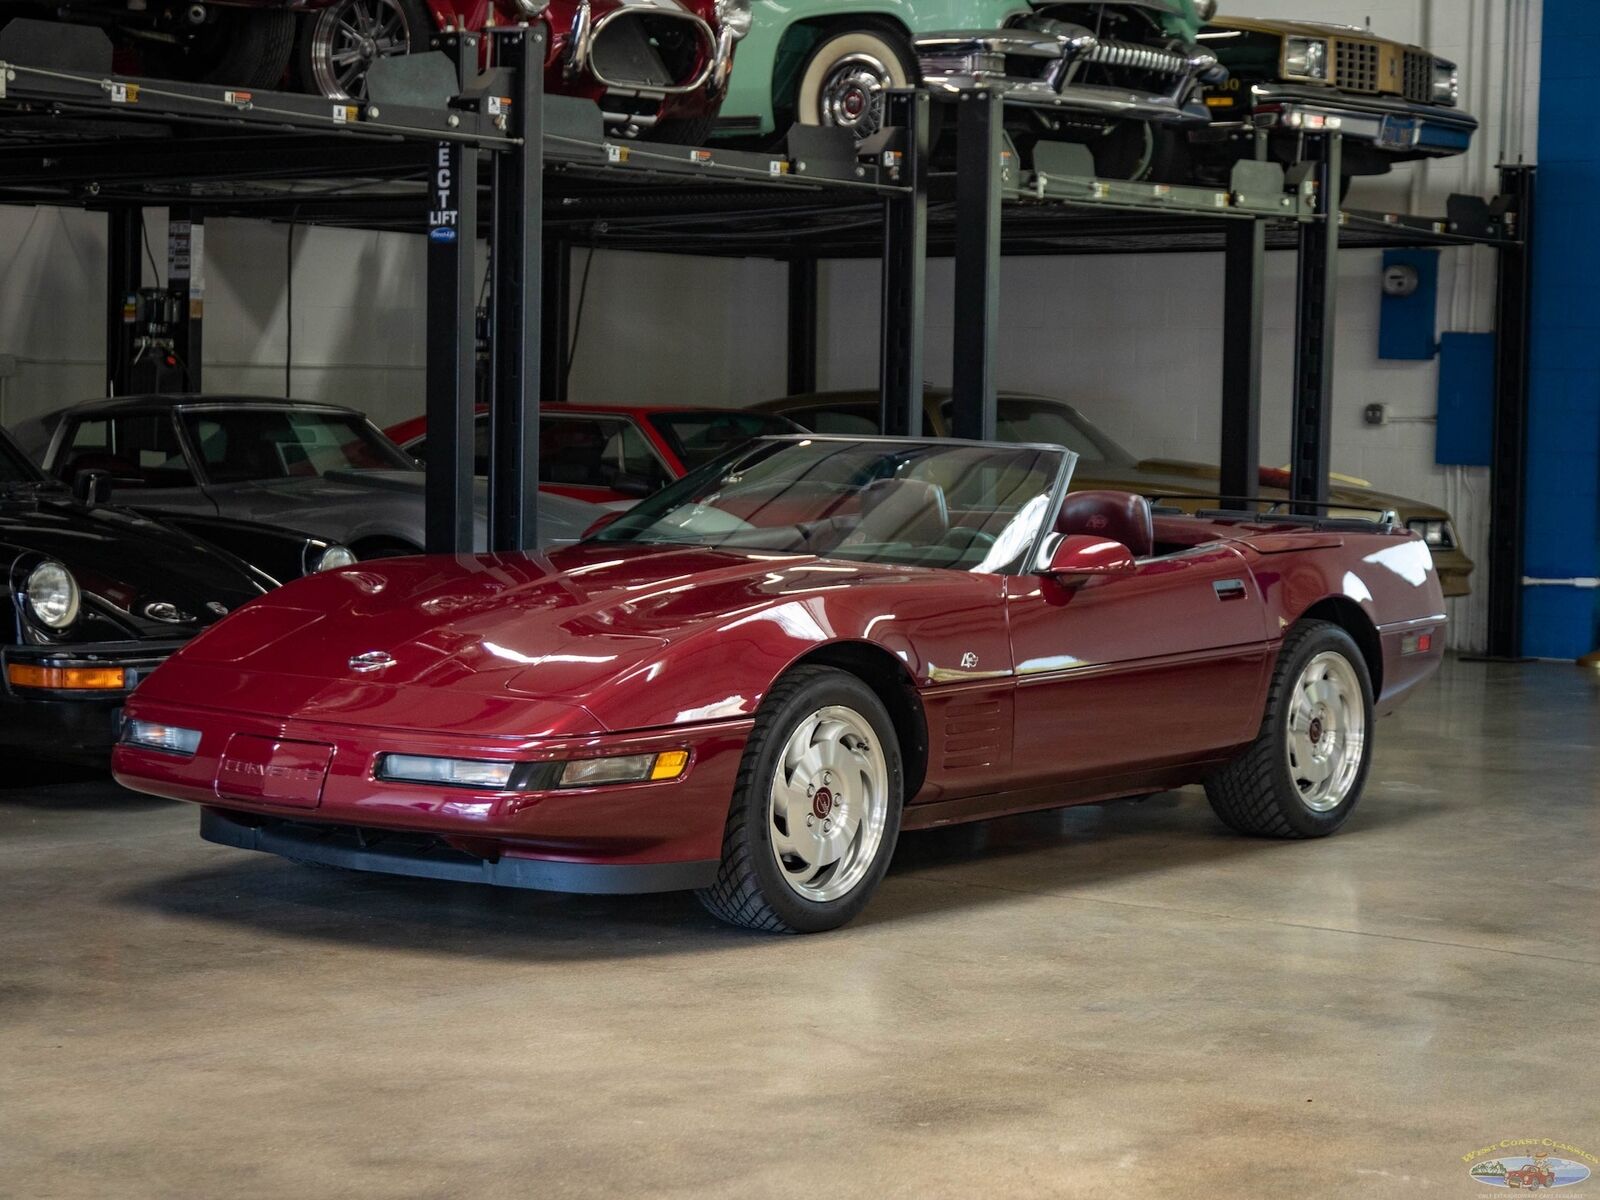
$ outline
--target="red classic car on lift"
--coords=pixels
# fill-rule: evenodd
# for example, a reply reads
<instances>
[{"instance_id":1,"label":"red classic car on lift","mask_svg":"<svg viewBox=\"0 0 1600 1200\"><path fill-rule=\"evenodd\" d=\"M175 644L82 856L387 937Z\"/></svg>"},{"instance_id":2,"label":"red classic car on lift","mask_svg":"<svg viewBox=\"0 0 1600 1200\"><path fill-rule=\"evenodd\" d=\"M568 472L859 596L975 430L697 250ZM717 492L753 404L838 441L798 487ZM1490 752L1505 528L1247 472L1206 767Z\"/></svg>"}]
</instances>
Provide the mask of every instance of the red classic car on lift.
<instances>
[{"instance_id":1,"label":"red classic car on lift","mask_svg":"<svg viewBox=\"0 0 1600 1200\"><path fill-rule=\"evenodd\" d=\"M539 480L543 491L596 503L628 501L650 494L727 450L756 437L805 432L787 417L741 410L689 406L671 407L613 406L564 403L541 408ZM421 415L385 429L389 438L421 462L426 458L426 417ZM478 406L475 418L475 474L486 475L489 458L489 429L487 408Z\"/></svg>"},{"instance_id":2,"label":"red classic car on lift","mask_svg":"<svg viewBox=\"0 0 1600 1200\"><path fill-rule=\"evenodd\" d=\"M1360 799L1372 754L1374 723L1437 668L1445 605L1425 543L1388 524L1229 512L1155 514L1132 493L1067 493L1074 455L1061 447L812 436L764 439L644 501L583 542L552 554L408 558L351 567L299 581L244 607L183 648L131 697L114 773L127 787L202 804L202 837L313 863L515 886L614 893L693 888L717 917L764 931L824 931L856 916L884 875L900 831L1204 783L1220 819L1241 833L1311 838L1339 829Z\"/></svg>"},{"instance_id":3,"label":"red classic car on lift","mask_svg":"<svg viewBox=\"0 0 1600 1200\"><path fill-rule=\"evenodd\" d=\"M549 28L545 76L547 91L599 101L609 126L626 133L697 145L708 134L720 107L736 43L749 28L752 0L149 0L14 0L0 17L43 16L106 28L118 50L118 70L247 87L277 87L291 74L301 88L335 98L364 97L368 70L379 58L428 50L436 33L543 21ZM483 55L492 54L492 39L485 39Z\"/></svg>"}]
</instances>

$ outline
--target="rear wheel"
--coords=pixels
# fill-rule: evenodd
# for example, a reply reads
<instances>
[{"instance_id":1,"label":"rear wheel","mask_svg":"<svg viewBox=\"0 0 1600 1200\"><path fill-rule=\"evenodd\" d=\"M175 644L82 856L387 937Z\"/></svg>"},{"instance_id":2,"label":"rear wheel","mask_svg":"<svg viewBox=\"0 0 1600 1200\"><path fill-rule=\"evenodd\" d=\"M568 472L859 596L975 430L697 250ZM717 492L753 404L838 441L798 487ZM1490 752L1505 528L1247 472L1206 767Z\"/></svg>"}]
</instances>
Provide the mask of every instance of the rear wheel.
<instances>
[{"instance_id":1,"label":"rear wheel","mask_svg":"<svg viewBox=\"0 0 1600 1200\"><path fill-rule=\"evenodd\" d=\"M744 755L725 832L717 882L697 894L703 905L723 921L766 932L818 932L839 927L854 918L865 906L886 871L898 836L903 792L902 761L892 722L879 697L858 677L827 667L800 667L779 680L762 705Z\"/></svg>"},{"instance_id":2,"label":"rear wheel","mask_svg":"<svg viewBox=\"0 0 1600 1200\"><path fill-rule=\"evenodd\" d=\"M1293 628L1281 647L1259 735L1247 750L1205 782L1208 798L1219 817L1235 831L1253 835L1295 839L1325 836L1342 827L1360 799L1372 756L1373 695L1369 672L1359 647L1345 630L1327 621L1303 621Z\"/></svg>"},{"instance_id":3,"label":"rear wheel","mask_svg":"<svg viewBox=\"0 0 1600 1200\"><path fill-rule=\"evenodd\" d=\"M806 60L795 95L796 118L800 124L830 126L848 130L859 144L883 128L887 89L913 87L919 78L906 36L889 25L876 25L825 35Z\"/></svg>"},{"instance_id":4,"label":"rear wheel","mask_svg":"<svg viewBox=\"0 0 1600 1200\"><path fill-rule=\"evenodd\" d=\"M421 0L338 0L328 7L314 10L304 23L297 50L297 68L303 90L332 99L365 99L368 73L378 59L428 50L433 21Z\"/></svg>"}]
</instances>

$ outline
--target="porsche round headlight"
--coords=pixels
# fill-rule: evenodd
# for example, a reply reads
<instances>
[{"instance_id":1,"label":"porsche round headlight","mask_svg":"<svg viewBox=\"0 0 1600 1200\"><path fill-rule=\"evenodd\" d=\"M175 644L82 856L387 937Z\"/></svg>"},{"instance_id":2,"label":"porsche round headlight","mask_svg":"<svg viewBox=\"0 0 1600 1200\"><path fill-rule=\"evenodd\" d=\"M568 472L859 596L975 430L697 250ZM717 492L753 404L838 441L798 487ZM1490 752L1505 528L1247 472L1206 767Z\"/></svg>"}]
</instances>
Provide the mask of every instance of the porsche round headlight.
<instances>
[{"instance_id":1,"label":"porsche round headlight","mask_svg":"<svg viewBox=\"0 0 1600 1200\"><path fill-rule=\"evenodd\" d=\"M358 562L357 556L346 546L335 544L324 549L316 559L312 571L318 573L353 565Z\"/></svg>"},{"instance_id":2,"label":"porsche round headlight","mask_svg":"<svg viewBox=\"0 0 1600 1200\"><path fill-rule=\"evenodd\" d=\"M716 11L719 21L723 27L727 29L734 39L742 39L750 30L753 20L753 9L752 0L717 0Z\"/></svg>"},{"instance_id":3,"label":"porsche round headlight","mask_svg":"<svg viewBox=\"0 0 1600 1200\"><path fill-rule=\"evenodd\" d=\"M1433 69L1432 97L1435 103L1456 107L1459 101L1459 75L1456 65L1444 60L1436 60Z\"/></svg>"},{"instance_id":4,"label":"porsche round headlight","mask_svg":"<svg viewBox=\"0 0 1600 1200\"><path fill-rule=\"evenodd\" d=\"M76 581L68 569L60 563L48 561L41 563L30 572L24 585L28 609L34 619L51 629L59 630L70 626L77 618L80 607L80 591Z\"/></svg>"},{"instance_id":5,"label":"porsche round headlight","mask_svg":"<svg viewBox=\"0 0 1600 1200\"><path fill-rule=\"evenodd\" d=\"M1284 74L1288 77L1324 81L1328 79L1328 44L1326 39L1294 36L1286 39L1284 55Z\"/></svg>"}]
</instances>

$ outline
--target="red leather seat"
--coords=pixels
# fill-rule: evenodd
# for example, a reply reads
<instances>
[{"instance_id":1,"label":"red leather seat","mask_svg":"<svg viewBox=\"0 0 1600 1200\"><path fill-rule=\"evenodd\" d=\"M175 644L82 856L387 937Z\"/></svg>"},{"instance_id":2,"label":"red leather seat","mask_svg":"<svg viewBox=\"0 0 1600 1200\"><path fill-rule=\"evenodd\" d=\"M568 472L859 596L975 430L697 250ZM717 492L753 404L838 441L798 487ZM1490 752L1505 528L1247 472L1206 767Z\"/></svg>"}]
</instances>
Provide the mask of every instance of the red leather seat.
<instances>
[{"instance_id":1,"label":"red leather seat","mask_svg":"<svg viewBox=\"0 0 1600 1200\"><path fill-rule=\"evenodd\" d=\"M1071 493L1065 499L1055 529L1061 535L1080 534L1099 536L1126 545L1136 559L1150 557L1154 554L1153 518L1149 500L1137 494L1115 491L1086 491Z\"/></svg>"}]
</instances>

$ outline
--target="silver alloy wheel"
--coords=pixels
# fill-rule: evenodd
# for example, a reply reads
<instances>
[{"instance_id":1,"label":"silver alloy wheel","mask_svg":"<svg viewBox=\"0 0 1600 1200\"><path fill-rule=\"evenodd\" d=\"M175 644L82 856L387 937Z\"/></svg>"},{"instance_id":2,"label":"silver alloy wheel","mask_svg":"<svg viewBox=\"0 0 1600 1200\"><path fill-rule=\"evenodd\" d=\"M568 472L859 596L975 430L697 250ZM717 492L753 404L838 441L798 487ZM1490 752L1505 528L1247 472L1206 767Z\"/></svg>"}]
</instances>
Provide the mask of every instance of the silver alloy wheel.
<instances>
[{"instance_id":1,"label":"silver alloy wheel","mask_svg":"<svg viewBox=\"0 0 1600 1200\"><path fill-rule=\"evenodd\" d=\"M313 82L320 93L332 99L360 99L365 97L368 71L379 58L409 53L412 33L407 15L399 0L341 0L316 14L311 32L310 63Z\"/></svg>"},{"instance_id":2,"label":"silver alloy wheel","mask_svg":"<svg viewBox=\"0 0 1600 1200\"><path fill-rule=\"evenodd\" d=\"M826 706L802 720L784 746L769 792L769 832L773 853L783 878L797 895L817 903L845 897L871 870L882 841L888 815L889 789L886 757L871 723L861 714L845 706Z\"/></svg>"},{"instance_id":3,"label":"silver alloy wheel","mask_svg":"<svg viewBox=\"0 0 1600 1200\"><path fill-rule=\"evenodd\" d=\"M885 63L875 56L859 51L842 56L830 69L822 85L819 98L821 124L848 129L859 142L879 131L884 121L885 90L893 86L893 76Z\"/></svg>"},{"instance_id":4,"label":"silver alloy wheel","mask_svg":"<svg viewBox=\"0 0 1600 1200\"><path fill-rule=\"evenodd\" d=\"M1297 678L1289 698L1286 749L1289 771L1303 803L1313 812L1326 813L1338 807L1348 796L1361 770L1366 740L1366 719L1362 685L1351 662L1341 653L1326 650L1312 658Z\"/></svg>"}]
</instances>

